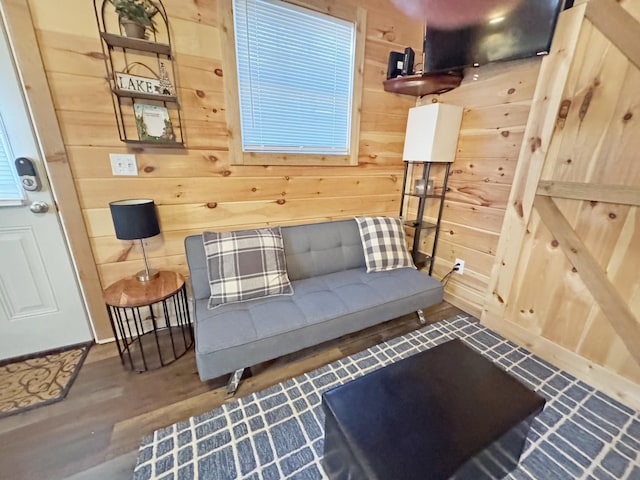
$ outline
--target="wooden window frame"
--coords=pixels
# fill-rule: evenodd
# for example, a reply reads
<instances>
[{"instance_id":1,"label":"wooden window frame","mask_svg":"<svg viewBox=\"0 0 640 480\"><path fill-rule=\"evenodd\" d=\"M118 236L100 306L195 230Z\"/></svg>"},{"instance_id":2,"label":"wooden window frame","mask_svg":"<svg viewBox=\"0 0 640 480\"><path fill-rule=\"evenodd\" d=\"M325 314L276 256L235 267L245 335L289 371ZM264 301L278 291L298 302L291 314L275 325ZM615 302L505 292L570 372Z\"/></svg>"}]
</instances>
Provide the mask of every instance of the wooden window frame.
<instances>
[{"instance_id":1,"label":"wooden window frame","mask_svg":"<svg viewBox=\"0 0 640 480\"><path fill-rule=\"evenodd\" d=\"M280 165L325 166L358 166L358 159L360 128L360 114L362 102L366 21L366 10L360 7L331 3L325 0L283 0L288 3L306 8L354 23L355 31L354 75L353 84L350 141L349 144L349 153L345 155L277 153L255 152L243 152L242 147L239 100L235 48L235 41L232 0L219 0L218 5L221 21L221 38L223 50L222 61L224 76L224 92L228 130L229 156L231 165Z\"/></svg>"}]
</instances>

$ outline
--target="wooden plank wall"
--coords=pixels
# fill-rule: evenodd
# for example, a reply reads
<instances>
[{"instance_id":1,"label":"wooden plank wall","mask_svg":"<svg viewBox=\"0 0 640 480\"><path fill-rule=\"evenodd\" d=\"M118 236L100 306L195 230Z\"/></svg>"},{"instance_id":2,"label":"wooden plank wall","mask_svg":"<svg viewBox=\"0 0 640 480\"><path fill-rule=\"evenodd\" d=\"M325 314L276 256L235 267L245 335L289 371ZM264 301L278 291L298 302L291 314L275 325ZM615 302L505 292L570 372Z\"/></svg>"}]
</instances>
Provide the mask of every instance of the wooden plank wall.
<instances>
[{"instance_id":1,"label":"wooden plank wall","mask_svg":"<svg viewBox=\"0 0 640 480\"><path fill-rule=\"evenodd\" d=\"M446 284L445 299L463 310L480 317L496 251L506 206L540 67L539 58L489 65L466 71L462 86L447 93L422 97L417 103L421 105L435 101L463 106L464 110L456 158L452 165L434 268L434 276L441 278L451 269L457 257L465 261L464 275L452 274Z\"/></svg>"},{"instance_id":2,"label":"wooden plank wall","mask_svg":"<svg viewBox=\"0 0 640 480\"><path fill-rule=\"evenodd\" d=\"M149 197L157 202L162 234L148 241L150 261L153 267L176 269L186 274L183 237L207 229L231 229L270 224L290 224L351 217L356 214L397 214L402 175L401 157L407 109L416 104L416 98L384 92L382 86L389 51L421 45L422 24L409 21L385 0L358 0L367 13L364 81L359 160L358 167L321 167L231 166L229 160L221 64L222 60L216 2L165 1L173 36L187 148L183 150L140 148L127 150L118 138L92 2L75 0L28 0L44 64L98 270L103 287L142 268L140 246L115 239L107 203L120 198ZM446 287L446 299L478 317L491 269L508 194L539 68L538 58L483 67L468 73L462 86L437 98L466 107L446 208L434 276L441 278L451 267L456 256L467 261L465 275L452 277ZM108 153L136 153L139 177L112 177Z\"/></svg>"},{"instance_id":3,"label":"wooden plank wall","mask_svg":"<svg viewBox=\"0 0 640 480\"><path fill-rule=\"evenodd\" d=\"M46 71L103 287L143 266L139 246L115 238L108 206L109 201L123 198L142 197L153 198L157 204L162 234L150 240L148 252L153 266L186 272L182 243L185 236L207 229L230 229L269 224L288 224L350 217L357 214L397 214L402 170L401 156L408 108L415 104L415 97L391 95L382 90L389 51L420 46L423 26L420 22L411 22L385 0L360 1L367 10L366 52L358 167L296 167L230 166L223 89L222 54L216 0L201 2L165 1L174 42L179 90L187 148L183 150L136 148L128 151L136 154L139 177L112 177L108 154L128 152L118 136L92 2L83 0L28 0Z\"/></svg>"},{"instance_id":4,"label":"wooden plank wall","mask_svg":"<svg viewBox=\"0 0 640 480\"><path fill-rule=\"evenodd\" d=\"M564 62L555 67L568 70L564 78L544 79L550 93L537 99L557 103L547 114L532 113L527 137L538 138L540 158L529 161L538 151L524 149L519 161L516 183L523 186L514 191L508 205L519 206L520 211L510 211L502 231L503 237L513 240L501 247L491 281L483 322L626 403L638 408L640 403L640 302L640 170L637 165L638 139L638 107L640 103L640 58L636 41L640 33L640 8L637 1L617 3L612 0L591 0L588 4L579 6L586 16L573 23L574 39L566 44ZM612 16L603 18L603 11Z\"/></svg>"}]
</instances>

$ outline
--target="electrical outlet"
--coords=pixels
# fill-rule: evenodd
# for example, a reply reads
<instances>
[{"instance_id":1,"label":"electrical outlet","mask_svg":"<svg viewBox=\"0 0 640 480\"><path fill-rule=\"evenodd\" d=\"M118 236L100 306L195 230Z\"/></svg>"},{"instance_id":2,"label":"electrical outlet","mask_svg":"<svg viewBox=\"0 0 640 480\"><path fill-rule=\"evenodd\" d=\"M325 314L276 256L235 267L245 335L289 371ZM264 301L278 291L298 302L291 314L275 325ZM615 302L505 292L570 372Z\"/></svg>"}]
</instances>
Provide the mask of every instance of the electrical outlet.
<instances>
[{"instance_id":1,"label":"electrical outlet","mask_svg":"<svg viewBox=\"0 0 640 480\"><path fill-rule=\"evenodd\" d=\"M109 153L112 171L113 176L138 176L138 172L135 155L131 154L121 154Z\"/></svg>"},{"instance_id":2,"label":"electrical outlet","mask_svg":"<svg viewBox=\"0 0 640 480\"><path fill-rule=\"evenodd\" d=\"M459 274L463 274L464 272L464 267L465 263L464 260L456 258L454 264L454 266L457 266L458 268L459 269L455 270L454 271Z\"/></svg>"}]
</instances>

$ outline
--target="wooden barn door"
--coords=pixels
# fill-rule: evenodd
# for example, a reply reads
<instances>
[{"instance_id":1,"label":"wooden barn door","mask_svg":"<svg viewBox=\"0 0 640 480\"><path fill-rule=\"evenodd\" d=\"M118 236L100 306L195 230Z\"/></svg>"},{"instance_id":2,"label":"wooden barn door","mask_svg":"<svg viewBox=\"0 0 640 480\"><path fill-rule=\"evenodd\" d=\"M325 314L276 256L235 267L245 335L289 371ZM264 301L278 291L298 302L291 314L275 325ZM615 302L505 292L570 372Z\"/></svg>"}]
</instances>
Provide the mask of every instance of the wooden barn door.
<instances>
[{"instance_id":1,"label":"wooden barn door","mask_svg":"<svg viewBox=\"0 0 640 480\"><path fill-rule=\"evenodd\" d=\"M482 319L484 323L631 405L640 402L640 169L640 43L640 29L638 5L610 0L590 0L563 13L554 42L554 54L544 61L521 152Z\"/></svg>"}]
</instances>

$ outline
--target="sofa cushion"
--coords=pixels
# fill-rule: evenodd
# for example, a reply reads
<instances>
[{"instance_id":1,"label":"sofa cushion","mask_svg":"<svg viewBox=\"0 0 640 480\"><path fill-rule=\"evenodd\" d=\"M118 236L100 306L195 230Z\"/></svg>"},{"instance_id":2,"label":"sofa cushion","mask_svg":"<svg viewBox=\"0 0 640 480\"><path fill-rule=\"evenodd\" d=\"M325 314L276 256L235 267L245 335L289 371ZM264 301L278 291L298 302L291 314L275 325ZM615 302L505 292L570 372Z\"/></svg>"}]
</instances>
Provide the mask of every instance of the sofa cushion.
<instances>
[{"instance_id":1,"label":"sofa cushion","mask_svg":"<svg viewBox=\"0 0 640 480\"><path fill-rule=\"evenodd\" d=\"M206 310L206 300L196 301L196 358L201 379L211 378L310 346L359 330L442 301L442 286L440 282L416 270L407 268L384 272L367 273L363 267L292 282L296 294L288 297L283 296L224 305L214 310Z\"/></svg>"},{"instance_id":2,"label":"sofa cushion","mask_svg":"<svg viewBox=\"0 0 640 480\"><path fill-rule=\"evenodd\" d=\"M399 268L416 268L407 249L404 227L400 219L391 217L356 217L362 241L367 269L367 272L375 272L391 270Z\"/></svg>"},{"instance_id":3,"label":"sofa cushion","mask_svg":"<svg viewBox=\"0 0 640 480\"><path fill-rule=\"evenodd\" d=\"M358 227L354 219L335 221L301 225L285 226L281 228L282 233L289 279L293 281L355 268L365 267L364 255Z\"/></svg>"},{"instance_id":4,"label":"sofa cushion","mask_svg":"<svg viewBox=\"0 0 640 480\"><path fill-rule=\"evenodd\" d=\"M287 274L282 237L279 227L225 232L206 232L202 234L204 248L207 260L208 278L211 293L207 307L212 308L224 303L230 303L277 295L291 295L293 290Z\"/></svg>"}]
</instances>

